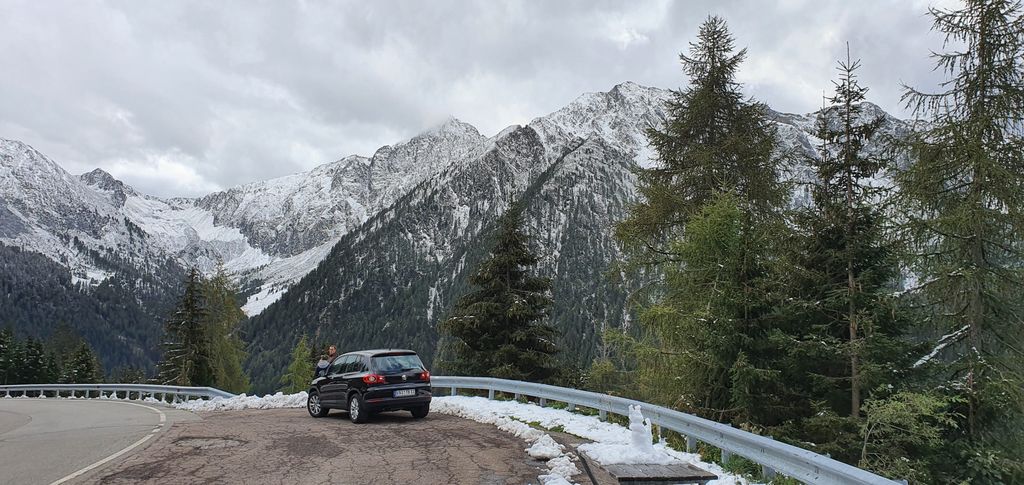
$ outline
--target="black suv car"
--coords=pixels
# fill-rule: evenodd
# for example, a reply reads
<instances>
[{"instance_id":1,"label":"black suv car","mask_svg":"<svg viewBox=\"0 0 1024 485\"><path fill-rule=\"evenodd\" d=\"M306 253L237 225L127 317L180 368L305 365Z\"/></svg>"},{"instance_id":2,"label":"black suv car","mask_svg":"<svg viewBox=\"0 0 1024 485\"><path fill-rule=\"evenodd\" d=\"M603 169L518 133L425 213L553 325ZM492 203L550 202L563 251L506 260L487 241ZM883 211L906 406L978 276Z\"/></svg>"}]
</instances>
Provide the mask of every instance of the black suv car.
<instances>
[{"instance_id":1,"label":"black suv car","mask_svg":"<svg viewBox=\"0 0 1024 485\"><path fill-rule=\"evenodd\" d=\"M430 374L415 352L407 350L388 349L351 352L338 356L329 367L326 376L314 379L308 392L307 410L312 417L325 417L331 409L347 409L352 423L365 423L372 413L387 411L409 410L416 419L427 416L431 399Z\"/></svg>"}]
</instances>

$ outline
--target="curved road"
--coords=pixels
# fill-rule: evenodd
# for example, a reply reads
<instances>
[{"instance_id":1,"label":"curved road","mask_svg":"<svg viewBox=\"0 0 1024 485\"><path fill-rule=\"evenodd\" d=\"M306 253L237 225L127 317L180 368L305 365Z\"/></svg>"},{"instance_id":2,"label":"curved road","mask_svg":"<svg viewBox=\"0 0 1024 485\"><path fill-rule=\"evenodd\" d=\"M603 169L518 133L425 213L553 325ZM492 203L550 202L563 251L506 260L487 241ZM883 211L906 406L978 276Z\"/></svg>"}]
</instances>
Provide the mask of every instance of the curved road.
<instances>
[{"instance_id":1,"label":"curved road","mask_svg":"<svg viewBox=\"0 0 1024 485\"><path fill-rule=\"evenodd\" d=\"M195 416L185 412L135 403L99 400L35 399L0 399L0 471L0 483L47 484L66 479L68 483L84 478L94 469L99 469L104 463L97 464L131 446L136 446L124 454L140 449L157 437L172 422L194 420Z\"/></svg>"},{"instance_id":2,"label":"curved road","mask_svg":"<svg viewBox=\"0 0 1024 485\"><path fill-rule=\"evenodd\" d=\"M0 483L52 483L136 444L132 449L72 478L64 483L243 483L450 484L534 484L547 467L524 452L525 442L490 425L450 416L433 414L422 420L412 419L409 413L385 413L362 425L351 424L345 414L336 411L321 419L310 418L304 409L226 411L194 414L159 406L91 400L0 399ZM161 411L165 416L166 424L159 428Z\"/></svg>"}]
</instances>

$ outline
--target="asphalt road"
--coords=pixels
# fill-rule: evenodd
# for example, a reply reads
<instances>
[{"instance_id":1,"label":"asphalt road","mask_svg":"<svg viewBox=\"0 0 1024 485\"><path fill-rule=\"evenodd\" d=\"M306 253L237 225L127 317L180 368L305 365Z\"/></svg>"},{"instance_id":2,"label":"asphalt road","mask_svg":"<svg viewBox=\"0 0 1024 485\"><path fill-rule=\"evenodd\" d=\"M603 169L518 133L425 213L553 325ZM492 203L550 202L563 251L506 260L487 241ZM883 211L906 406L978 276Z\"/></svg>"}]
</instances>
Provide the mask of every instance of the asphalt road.
<instances>
[{"instance_id":1,"label":"asphalt road","mask_svg":"<svg viewBox=\"0 0 1024 485\"><path fill-rule=\"evenodd\" d=\"M346 414L335 411L325 418L313 419L303 409L275 409L200 413L202 421L177 423L146 448L110 466L88 479L87 483L131 484L138 483L240 483L283 484L304 483L365 484L513 484L537 483L537 476L547 470L543 463L532 459L524 452L527 443L490 425L449 416L433 414L422 420L414 420L407 411L377 415L370 423L357 425L348 421Z\"/></svg>"},{"instance_id":2,"label":"asphalt road","mask_svg":"<svg viewBox=\"0 0 1024 485\"><path fill-rule=\"evenodd\" d=\"M302 409L227 411L194 414L158 405L94 400L0 399L0 484L102 483L107 484L275 483L390 484L536 484L538 475L546 473L545 463L529 458L524 441L489 425L450 416L433 414L422 420L413 419L407 412L380 414L367 424L352 424L345 413L334 411L326 418L313 419Z\"/></svg>"},{"instance_id":3,"label":"asphalt road","mask_svg":"<svg viewBox=\"0 0 1024 485\"><path fill-rule=\"evenodd\" d=\"M134 445L131 449L109 460L111 463L156 441L171 423L198 419L192 414L163 407L113 401L40 399L0 399L0 484L49 484L79 473L64 483L74 483L102 470L103 461Z\"/></svg>"}]
</instances>

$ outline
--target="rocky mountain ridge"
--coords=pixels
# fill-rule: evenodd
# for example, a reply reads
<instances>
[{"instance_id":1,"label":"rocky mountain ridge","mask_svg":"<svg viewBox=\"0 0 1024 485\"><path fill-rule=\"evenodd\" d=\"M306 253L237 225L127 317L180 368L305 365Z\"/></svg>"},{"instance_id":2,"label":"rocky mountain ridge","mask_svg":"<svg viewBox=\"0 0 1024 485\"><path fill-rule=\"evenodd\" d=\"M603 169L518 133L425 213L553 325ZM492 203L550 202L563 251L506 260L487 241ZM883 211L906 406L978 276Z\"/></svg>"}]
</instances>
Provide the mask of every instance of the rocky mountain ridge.
<instances>
[{"instance_id":1,"label":"rocky mountain ridge","mask_svg":"<svg viewBox=\"0 0 1024 485\"><path fill-rule=\"evenodd\" d=\"M163 199L142 194L99 169L76 177L24 143L0 139L0 243L41 253L66 269L86 290L112 278L118 271L97 261L96 254L111 255L143 272L169 263L179 268L193 264L210 271L219 260L240 279L247 298L245 309L254 316L246 331L253 335L252 366L268 376L278 368L278 353L302 333L334 339L345 345L417 343L431 356L437 340L432 328L465 286L466 271L483 255L490 223L515 198L526 202L530 233L536 237L542 257L542 272L554 278L560 303L551 315L566 332L566 345L582 362L594 353L596 331L628 322L624 289L610 284L606 270L619 255L610 229L636 197L634 168L654 163L643 132L664 122L669 91L626 82L606 92L584 94L560 110L489 137L455 119L404 142L380 148L370 157L352 155L306 172L235 187L195 199ZM816 114L796 115L771 112L786 149L813 152ZM908 124L888 116L885 130L896 134ZM789 174L798 179L808 177L807 170L796 165ZM867 111L887 116L872 104Z\"/></svg>"}]
</instances>

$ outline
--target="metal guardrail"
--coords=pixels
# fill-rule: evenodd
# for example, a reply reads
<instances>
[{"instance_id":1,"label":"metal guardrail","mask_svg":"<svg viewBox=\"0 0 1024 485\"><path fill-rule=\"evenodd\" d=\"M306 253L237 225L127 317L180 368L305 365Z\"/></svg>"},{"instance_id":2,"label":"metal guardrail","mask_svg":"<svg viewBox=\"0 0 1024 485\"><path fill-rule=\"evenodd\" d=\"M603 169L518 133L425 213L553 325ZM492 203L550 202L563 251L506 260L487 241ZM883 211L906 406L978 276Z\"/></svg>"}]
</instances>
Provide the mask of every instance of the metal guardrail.
<instances>
[{"instance_id":1,"label":"metal guardrail","mask_svg":"<svg viewBox=\"0 0 1024 485\"><path fill-rule=\"evenodd\" d=\"M644 416L660 427L680 433L687 437L687 450L694 451L697 440L722 449L724 462L732 454L744 457L763 466L768 477L776 471L807 484L875 484L896 485L900 483L807 450L699 417L666 408L629 399L596 393L541 384L492 378L470 377L430 376L433 388L450 388L452 396L460 389L487 390L489 399L494 399L496 392L514 394L517 399L522 396L537 397L542 407L550 400L568 404L570 410L577 405L598 410L602 419L609 413L628 416L629 405L640 405Z\"/></svg>"},{"instance_id":2,"label":"metal guardrail","mask_svg":"<svg viewBox=\"0 0 1024 485\"><path fill-rule=\"evenodd\" d=\"M29 396L29 394L45 395L49 392L58 397L61 393L69 393L71 397L77 397L75 393L80 393L85 398L93 397L94 392L98 398L106 397L105 392L117 398L117 393L124 393L126 399L130 399L133 392L140 401L147 396L163 401L169 397L174 401L205 398L210 399L218 397L225 398L235 397L232 393L209 387L191 387L139 384L27 384L23 385L6 385L0 386L0 397L8 397Z\"/></svg>"}]
</instances>

